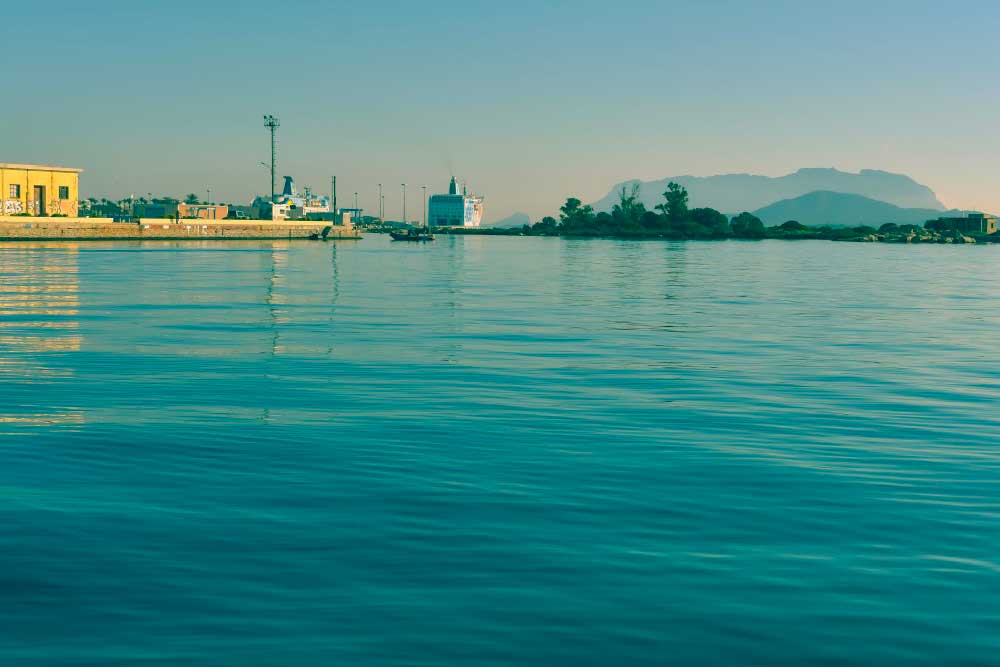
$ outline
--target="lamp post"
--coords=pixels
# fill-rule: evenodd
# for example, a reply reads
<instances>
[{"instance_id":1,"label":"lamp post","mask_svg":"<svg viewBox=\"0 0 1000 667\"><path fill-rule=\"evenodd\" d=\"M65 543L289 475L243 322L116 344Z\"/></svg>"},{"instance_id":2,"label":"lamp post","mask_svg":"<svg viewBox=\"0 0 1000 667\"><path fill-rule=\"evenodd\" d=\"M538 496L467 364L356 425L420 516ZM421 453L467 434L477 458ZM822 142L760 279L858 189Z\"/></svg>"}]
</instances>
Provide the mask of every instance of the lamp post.
<instances>
[{"instance_id":1,"label":"lamp post","mask_svg":"<svg viewBox=\"0 0 1000 667\"><path fill-rule=\"evenodd\" d=\"M427 189L427 185L422 186L423 196L423 225L426 229L427 225L427 194L426 196Z\"/></svg>"},{"instance_id":2,"label":"lamp post","mask_svg":"<svg viewBox=\"0 0 1000 667\"><path fill-rule=\"evenodd\" d=\"M378 185L379 192L378 207L379 222L383 222L384 215L383 208L383 204L384 198L382 193L383 191L383 186L380 182Z\"/></svg>"},{"instance_id":3,"label":"lamp post","mask_svg":"<svg viewBox=\"0 0 1000 667\"><path fill-rule=\"evenodd\" d=\"M402 214L403 220L401 221L405 224L407 223L406 208L406 183L401 184L402 188Z\"/></svg>"},{"instance_id":4,"label":"lamp post","mask_svg":"<svg viewBox=\"0 0 1000 667\"><path fill-rule=\"evenodd\" d=\"M270 131L271 145L271 156L269 172L271 177L270 192L270 199L273 204L276 200L276 183L275 179L276 167L276 131L280 124L279 120L274 115L264 115L264 125Z\"/></svg>"},{"instance_id":5,"label":"lamp post","mask_svg":"<svg viewBox=\"0 0 1000 667\"><path fill-rule=\"evenodd\" d=\"M358 207L358 192L354 192L354 205L355 213L359 215L360 219L360 215Z\"/></svg>"}]
</instances>

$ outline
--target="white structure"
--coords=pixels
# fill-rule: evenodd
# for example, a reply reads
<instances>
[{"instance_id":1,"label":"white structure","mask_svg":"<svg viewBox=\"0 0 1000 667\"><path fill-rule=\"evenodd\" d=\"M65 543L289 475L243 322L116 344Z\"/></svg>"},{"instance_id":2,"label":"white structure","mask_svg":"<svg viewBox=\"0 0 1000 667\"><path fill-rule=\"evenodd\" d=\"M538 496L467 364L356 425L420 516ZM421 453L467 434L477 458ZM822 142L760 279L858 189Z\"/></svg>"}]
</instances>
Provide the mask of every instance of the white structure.
<instances>
[{"instance_id":1,"label":"white structure","mask_svg":"<svg viewBox=\"0 0 1000 667\"><path fill-rule=\"evenodd\" d=\"M429 225L439 227L481 227L484 209L482 197L468 195L463 187L463 193L459 193L457 180L452 176L448 194L431 195L429 202L428 219Z\"/></svg>"},{"instance_id":2,"label":"white structure","mask_svg":"<svg viewBox=\"0 0 1000 667\"><path fill-rule=\"evenodd\" d=\"M262 197L256 198L252 205L256 217L263 219L280 220L297 220L306 219L311 214L326 214L331 212L330 201L328 197L314 195L307 187L305 193L300 195L291 176L285 176L285 185L282 193L276 196L274 202Z\"/></svg>"}]
</instances>

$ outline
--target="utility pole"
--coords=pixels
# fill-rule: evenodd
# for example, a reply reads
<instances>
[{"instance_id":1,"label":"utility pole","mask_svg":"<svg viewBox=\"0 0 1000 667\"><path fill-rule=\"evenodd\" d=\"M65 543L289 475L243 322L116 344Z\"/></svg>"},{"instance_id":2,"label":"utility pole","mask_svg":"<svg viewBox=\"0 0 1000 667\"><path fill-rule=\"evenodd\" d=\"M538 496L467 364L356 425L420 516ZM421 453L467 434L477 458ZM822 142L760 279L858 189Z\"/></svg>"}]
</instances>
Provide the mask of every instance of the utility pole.
<instances>
[{"instance_id":1,"label":"utility pole","mask_svg":"<svg viewBox=\"0 0 1000 667\"><path fill-rule=\"evenodd\" d=\"M383 186L380 182L378 185L379 191L379 200L378 205L379 217L380 223L384 221L384 212L383 207L384 201L383 190Z\"/></svg>"},{"instance_id":2,"label":"utility pole","mask_svg":"<svg viewBox=\"0 0 1000 667\"><path fill-rule=\"evenodd\" d=\"M402 188L402 214L403 220L401 221L405 224L407 223L406 208L406 183L401 184Z\"/></svg>"},{"instance_id":3,"label":"utility pole","mask_svg":"<svg viewBox=\"0 0 1000 667\"><path fill-rule=\"evenodd\" d=\"M355 213L357 213L360 219L360 215L358 207L358 192L354 192L354 205Z\"/></svg>"},{"instance_id":4,"label":"utility pole","mask_svg":"<svg viewBox=\"0 0 1000 667\"><path fill-rule=\"evenodd\" d=\"M331 180L331 192L332 210L334 214L334 218L336 222L336 215L338 214L337 197L337 177L332 175Z\"/></svg>"},{"instance_id":5,"label":"utility pole","mask_svg":"<svg viewBox=\"0 0 1000 667\"><path fill-rule=\"evenodd\" d=\"M427 225L427 185L422 186L423 196L423 225L426 229Z\"/></svg>"},{"instance_id":6,"label":"utility pole","mask_svg":"<svg viewBox=\"0 0 1000 667\"><path fill-rule=\"evenodd\" d=\"M271 153L270 172L271 176L270 193L271 201L273 204L276 200L276 131L280 124L278 118L272 115L264 115L264 125L270 131L271 143Z\"/></svg>"}]
</instances>

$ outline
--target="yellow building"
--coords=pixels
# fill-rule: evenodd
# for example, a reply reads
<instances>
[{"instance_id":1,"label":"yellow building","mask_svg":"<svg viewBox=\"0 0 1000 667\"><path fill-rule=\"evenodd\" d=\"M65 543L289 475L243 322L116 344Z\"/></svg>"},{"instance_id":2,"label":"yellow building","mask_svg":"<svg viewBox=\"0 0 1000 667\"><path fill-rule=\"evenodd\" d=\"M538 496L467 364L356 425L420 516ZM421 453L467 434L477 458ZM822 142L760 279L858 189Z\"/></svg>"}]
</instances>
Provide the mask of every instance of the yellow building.
<instances>
[{"instance_id":1,"label":"yellow building","mask_svg":"<svg viewBox=\"0 0 1000 667\"><path fill-rule=\"evenodd\" d=\"M78 216L79 188L79 175L83 169L43 165L0 163L0 215L16 215L25 213L36 216L64 215L70 217Z\"/></svg>"}]
</instances>

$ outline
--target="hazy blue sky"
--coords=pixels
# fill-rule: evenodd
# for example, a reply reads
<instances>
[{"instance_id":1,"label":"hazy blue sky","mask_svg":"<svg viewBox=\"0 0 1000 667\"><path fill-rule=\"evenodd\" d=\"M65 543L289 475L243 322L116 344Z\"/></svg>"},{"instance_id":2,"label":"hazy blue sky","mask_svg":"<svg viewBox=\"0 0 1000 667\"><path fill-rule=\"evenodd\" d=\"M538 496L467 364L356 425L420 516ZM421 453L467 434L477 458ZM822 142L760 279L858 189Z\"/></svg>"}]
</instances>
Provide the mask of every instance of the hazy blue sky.
<instances>
[{"instance_id":1,"label":"hazy blue sky","mask_svg":"<svg viewBox=\"0 0 1000 667\"><path fill-rule=\"evenodd\" d=\"M803 166L868 167L906 173L934 188L946 205L1000 211L1000 3L993 1L802 2L737 1L667 2L334 2L57 1L5 3L0 31L5 57L4 93L0 107L0 161L60 163L84 167L83 195L118 197L129 193L180 194L212 187L213 198L244 202L267 189L268 140L260 118L265 112L281 116L279 172L323 191L336 173L343 202L360 190L362 206L375 207L377 182L385 183L388 213L398 215L400 182L442 190L452 170L487 197L488 221L522 210L536 216L554 211L568 194L594 201L621 179L741 172L781 175Z\"/></svg>"}]
</instances>

